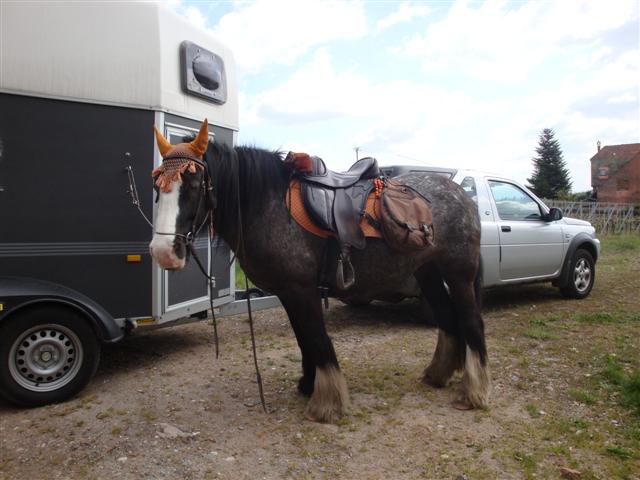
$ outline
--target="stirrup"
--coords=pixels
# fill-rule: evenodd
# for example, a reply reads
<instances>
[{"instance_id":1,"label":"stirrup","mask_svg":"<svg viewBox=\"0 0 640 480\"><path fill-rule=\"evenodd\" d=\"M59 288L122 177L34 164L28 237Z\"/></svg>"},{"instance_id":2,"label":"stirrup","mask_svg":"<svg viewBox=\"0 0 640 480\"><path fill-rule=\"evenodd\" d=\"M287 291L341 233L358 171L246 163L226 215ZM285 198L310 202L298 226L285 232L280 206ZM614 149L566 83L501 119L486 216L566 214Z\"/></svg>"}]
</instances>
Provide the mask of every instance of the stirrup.
<instances>
[{"instance_id":1,"label":"stirrup","mask_svg":"<svg viewBox=\"0 0 640 480\"><path fill-rule=\"evenodd\" d=\"M355 281L355 272L352 264L348 255L340 255L338 259L336 274L336 284L339 290L346 290L350 288L354 285ZM346 269L346 275L344 274Z\"/></svg>"}]
</instances>

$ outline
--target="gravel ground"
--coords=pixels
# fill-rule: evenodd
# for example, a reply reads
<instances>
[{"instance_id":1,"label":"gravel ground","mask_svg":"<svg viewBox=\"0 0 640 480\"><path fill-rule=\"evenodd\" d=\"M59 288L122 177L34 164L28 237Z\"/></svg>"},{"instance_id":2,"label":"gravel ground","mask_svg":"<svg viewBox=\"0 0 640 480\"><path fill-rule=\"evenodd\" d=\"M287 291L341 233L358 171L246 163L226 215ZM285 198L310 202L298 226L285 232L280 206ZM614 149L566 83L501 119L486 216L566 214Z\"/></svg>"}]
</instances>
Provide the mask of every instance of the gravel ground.
<instances>
[{"instance_id":1,"label":"gravel ground","mask_svg":"<svg viewBox=\"0 0 640 480\"><path fill-rule=\"evenodd\" d=\"M640 478L638 418L620 404L615 392L599 379L603 356L618 355L626 371L638 367L639 252L615 253L600 262L596 290L584 301L566 301L550 285L534 285L487 292L484 312L493 380L492 404L487 410L463 412L450 407L461 379L457 376L449 388L437 390L421 384L419 378L434 349L438 332L421 320L417 302L354 308L333 302L325 317L353 398L351 412L335 425L312 424L303 417L305 399L295 392L300 369L300 353L282 308L256 313L257 340L268 409L266 414L261 410L253 368L247 322L244 315L221 320L221 356L216 361L212 345L212 327L202 323L137 334L116 345L106 347L96 377L78 397L61 404L27 410L0 403L0 478L198 479L203 478L253 479L300 478L389 479L570 478L569 469L580 472L580 478ZM602 311L612 312L613 321L597 321Z\"/></svg>"}]
</instances>

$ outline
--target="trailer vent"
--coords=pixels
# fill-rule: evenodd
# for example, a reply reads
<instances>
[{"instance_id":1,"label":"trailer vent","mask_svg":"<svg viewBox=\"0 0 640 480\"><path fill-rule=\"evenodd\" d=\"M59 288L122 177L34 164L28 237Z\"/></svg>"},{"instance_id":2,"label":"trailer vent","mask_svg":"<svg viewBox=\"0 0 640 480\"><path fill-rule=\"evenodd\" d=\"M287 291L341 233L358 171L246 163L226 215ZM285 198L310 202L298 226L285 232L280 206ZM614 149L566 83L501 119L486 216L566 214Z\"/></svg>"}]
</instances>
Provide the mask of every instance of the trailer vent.
<instances>
[{"instance_id":1,"label":"trailer vent","mask_svg":"<svg viewBox=\"0 0 640 480\"><path fill-rule=\"evenodd\" d=\"M189 41L182 41L180 49L180 55L182 88L185 93L203 98L213 103L224 104L227 99L227 89L224 63L221 57L212 52Z\"/></svg>"}]
</instances>

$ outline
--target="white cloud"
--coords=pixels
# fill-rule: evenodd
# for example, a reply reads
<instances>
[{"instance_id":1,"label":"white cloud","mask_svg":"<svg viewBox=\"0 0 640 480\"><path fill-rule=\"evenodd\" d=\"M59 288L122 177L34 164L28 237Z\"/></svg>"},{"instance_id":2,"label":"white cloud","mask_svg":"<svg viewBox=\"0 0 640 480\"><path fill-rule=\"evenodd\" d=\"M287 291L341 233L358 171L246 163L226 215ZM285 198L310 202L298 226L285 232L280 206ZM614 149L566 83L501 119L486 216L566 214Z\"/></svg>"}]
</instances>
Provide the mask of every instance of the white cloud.
<instances>
[{"instance_id":1,"label":"white cloud","mask_svg":"<svg viewBox=\"0 0 640 480\"><path fill-rule=\"evenodd\" d=\"M362 148L362 154L376 156L382 164L425 163L437 166L452 166L498 172L524 182L531 173L531 162L539 132L546 127L554 128L561 144L574 181L574 188L585 191L590 184L588 161L597 138L610 138L621 144L636 140L638 124L628 119L591 116L575 111L574 104L596 94L608 98L609 93L631 88L638 77L638 62L632 52L621 55L588 78L569 80L553 87L532 89L529 95L517 98L499 97L492 100L476 98L463 92L435 86L425 81L395 80L377 83L355 70L339 70L335 68L331 54L325 49L318 49L310 61L298 68L283 84L242 99L241 117L252 125L279 125L285 133L289 127L306 127L310 133L309 137L322 140L315 145L288 135L283 146L324 156L332 168L345 170L353 159L351 148L356 145ZM337 120L351 128L338 134L341 138L327 138L327 132L333 132Z\"/></svg>"},{"instance_id":2,"label":"white cloud","mask_svg":"<svg viewBox=\"0 0 640 480\"><path fill-rule=\"evenodd\" d=\"M407 2L402 2L397 10L396 10L386 17L377 21L376 26L378 32L385 30L397 24L411 21L413 18L420 17L425 17L430 11L429 7L424 4L414 4Z\"/></svg>"},{"instance_id":3,"label":"white cloud","mask_svg":"<svg viewBox=\"0 0 640 480\"><path fill-rule=\"evenodd\" d=\"M268 65L291 65L304 54L316 47L338 39L353 39L362 37L366 32L366 24L363 5L361 1L284 0L280 1L258 0L251 3L236 3L234 11L223 16L213 30L218 37L230 46L234 52L240 73L255 73Z\"/></svg>"},{"instance_id":4,"label":"white cloud","mask_svg":"<svg viewBox=\"0 0 640 480\"><path fill-rule=\"evenodd\" d=\"M189 22L199 28L204 29L206 26L206 19L199 9L193 6L188 6L185 11L185 15Z\"/></svg>"},{"instance_id":5,"label":"white cloud","mask_svg":"<svg viewBox=\"0 0 640 480\"><path fill-rule=\"evenodd\" d=\"M443 20L429 25L425 33L416 34L409 39L401 51L407 55L420 58L426 71L446 72L450 73L457 72L483 80L524 80L531 71L551 55L570 47L573 43L594 38L603 32L616 28L638 17L637 1L625 0L613 2L575 1L512 3L505 0L487 0L475 9L467 0L457 0ZM606 50L597 51L592 61L596 61L607 54Z\"/></svg>"},{"instance_id":6,"label":"white cloud","mask_svg":"<svg viewBox=\"0 0 640 480\"><path fill-rule=\"evenodd\" d=\"M616 104L633 103L638 101L638 97L631 93L627 92L622 94L608 98L607 103L612 104Z\"/></svg>"}]
</instances>

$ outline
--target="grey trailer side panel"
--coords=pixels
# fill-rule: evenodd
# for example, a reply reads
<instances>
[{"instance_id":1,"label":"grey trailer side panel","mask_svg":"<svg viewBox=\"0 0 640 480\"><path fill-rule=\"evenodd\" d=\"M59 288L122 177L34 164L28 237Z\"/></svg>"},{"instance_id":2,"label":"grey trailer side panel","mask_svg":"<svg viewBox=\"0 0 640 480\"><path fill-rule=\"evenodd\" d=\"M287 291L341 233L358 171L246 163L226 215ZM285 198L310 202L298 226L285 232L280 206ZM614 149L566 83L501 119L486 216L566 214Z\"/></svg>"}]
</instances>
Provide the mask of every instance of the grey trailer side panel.
<instances>
[{"instance_id":1,"label":"grey trailer side panel","mask_svg":"<svg viewBox=\"0 0 640 480\"><path fill-rule=\"evenodd\" d=\"M149 174L153 166L153 111L148 111L5 94L0 94L0 143L0 187L0 274L42 279L64 285L80 292L105 307L114 318L148 316L151 297L149 278L152 265L147 245L152 233L133 207L127 193L128 181L124 166L132 164L137 175L139 194L147 217L152 215L152 184ZM140 263L127 262L127 254L140 255ZM125 152L130 152L130 160L125 159Z\"/></svg>"}]
</instances>

